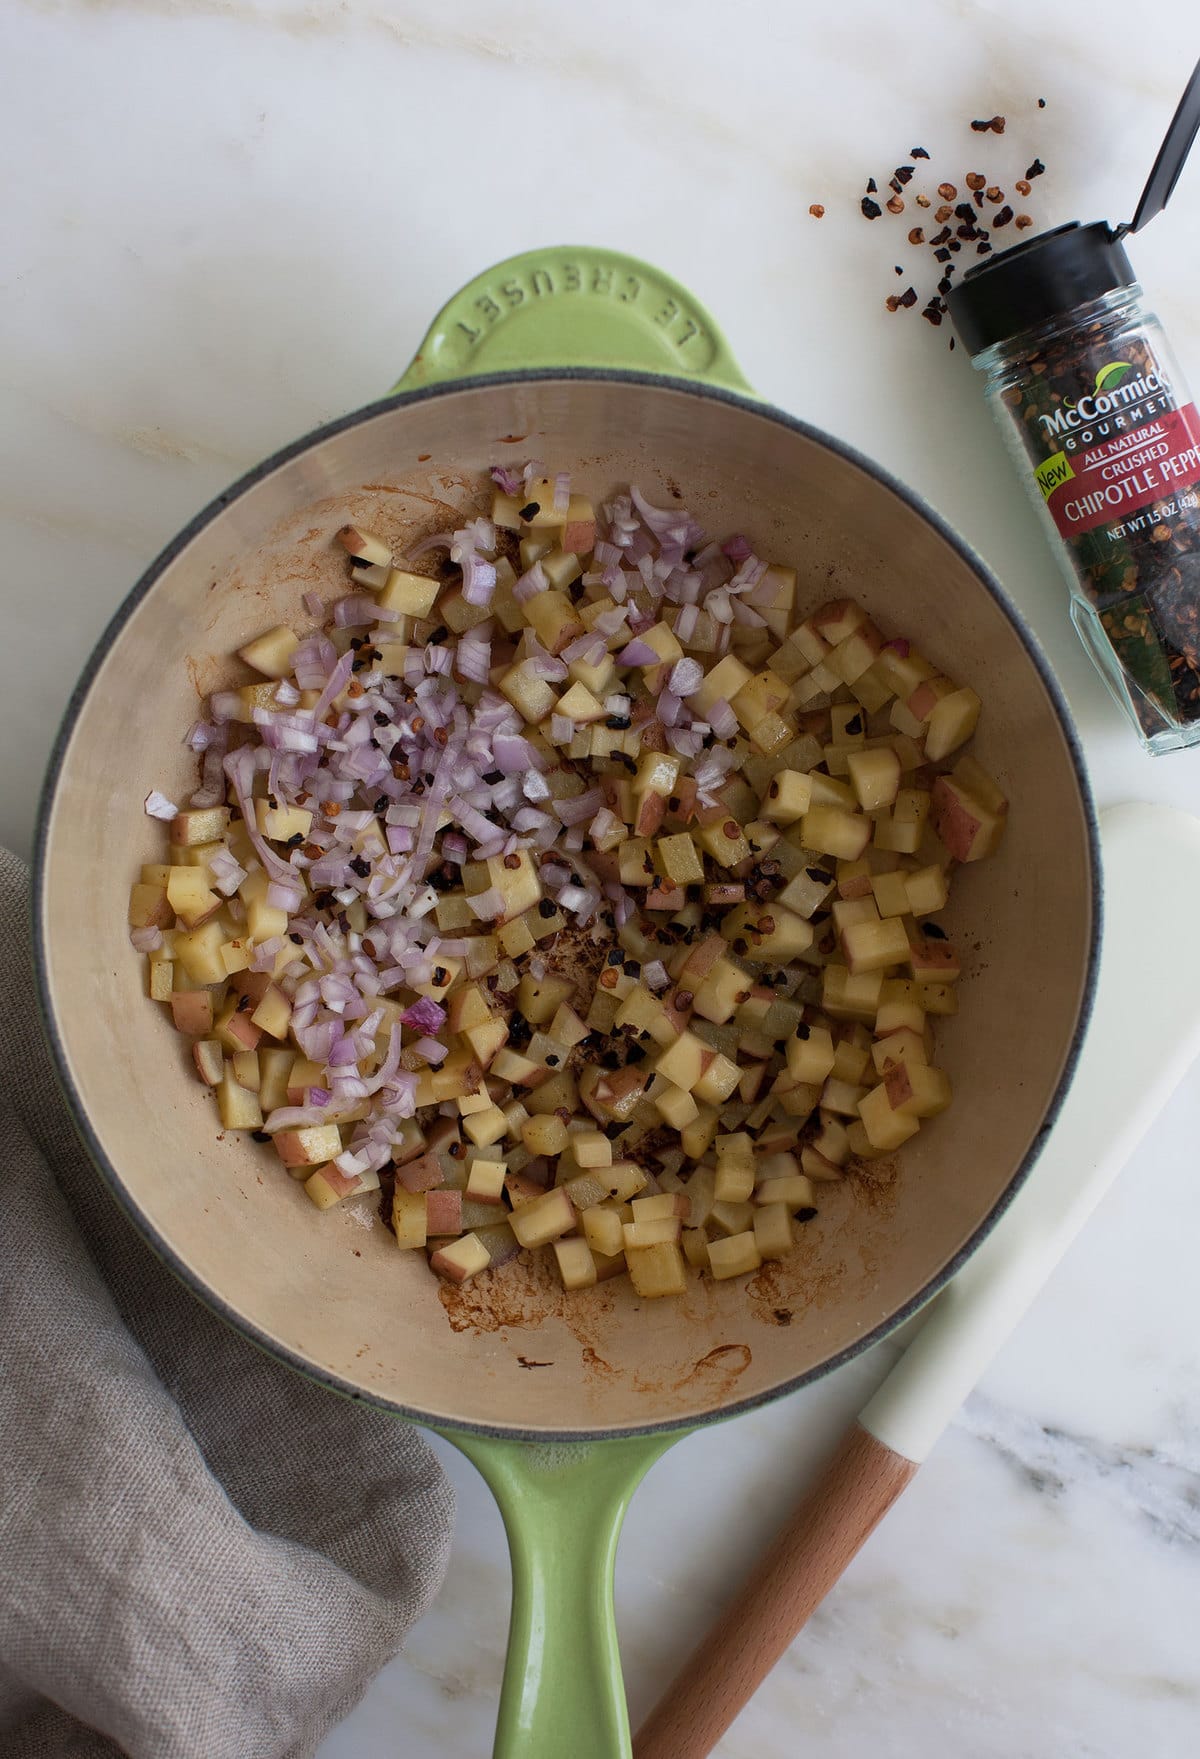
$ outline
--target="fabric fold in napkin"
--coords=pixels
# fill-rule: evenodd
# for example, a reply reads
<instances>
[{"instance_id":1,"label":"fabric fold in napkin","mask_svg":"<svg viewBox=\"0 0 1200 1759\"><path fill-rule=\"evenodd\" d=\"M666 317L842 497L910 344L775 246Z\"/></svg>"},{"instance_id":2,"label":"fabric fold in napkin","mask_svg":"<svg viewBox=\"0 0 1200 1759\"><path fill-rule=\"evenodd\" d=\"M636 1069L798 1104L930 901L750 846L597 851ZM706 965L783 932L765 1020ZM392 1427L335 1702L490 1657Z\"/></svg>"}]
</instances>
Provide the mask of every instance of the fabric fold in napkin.
<instances>
[{"instance_id":1,"label":"fabric fold in napkin","mask_svg":"<svg viewBox=\"0 0 1200 1759\"><path fill-rule=\"evenodd\" d=\"M0 1754L5 1759L302 1759L356 1700L436 1594L446 1566L453 1516L453 1493L426 1441L407 1423L337 1397L279 1365L217 1320L176 1281L135 1234L78 1144L58 1092L37 1019L28 930L28 876L18 860L0 850L0 1587Z\"/></svg>"}]
</instances>

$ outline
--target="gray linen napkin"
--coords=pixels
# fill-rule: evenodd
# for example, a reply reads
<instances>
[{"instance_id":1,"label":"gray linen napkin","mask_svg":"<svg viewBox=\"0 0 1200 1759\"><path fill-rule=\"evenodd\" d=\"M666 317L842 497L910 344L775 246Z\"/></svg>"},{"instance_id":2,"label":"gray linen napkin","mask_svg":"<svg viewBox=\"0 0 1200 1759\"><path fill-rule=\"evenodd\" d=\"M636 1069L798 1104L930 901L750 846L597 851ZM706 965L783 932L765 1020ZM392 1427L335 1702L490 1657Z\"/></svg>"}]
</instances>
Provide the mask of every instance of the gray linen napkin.
<instances>
[{"instance_id":1,"label":"gray linen napkin","mask_svg":"<svg viewBox=\"0 0 1200 1759\"><path fill-rule=\"evenodd\" d=\"M28 878L19 861L0 850L0 1753L7 1759L95 1759L124 1752L136 1759L302 1759L349 1709L433 1598L445 1570L452 1522L453 1494L425 1440L407 1424L333 1396L284 1369L216 1320L164 1269L131 1229L77 1143L57 1091L37 1021L27 932Z\"/></svg>"}]
</instances>

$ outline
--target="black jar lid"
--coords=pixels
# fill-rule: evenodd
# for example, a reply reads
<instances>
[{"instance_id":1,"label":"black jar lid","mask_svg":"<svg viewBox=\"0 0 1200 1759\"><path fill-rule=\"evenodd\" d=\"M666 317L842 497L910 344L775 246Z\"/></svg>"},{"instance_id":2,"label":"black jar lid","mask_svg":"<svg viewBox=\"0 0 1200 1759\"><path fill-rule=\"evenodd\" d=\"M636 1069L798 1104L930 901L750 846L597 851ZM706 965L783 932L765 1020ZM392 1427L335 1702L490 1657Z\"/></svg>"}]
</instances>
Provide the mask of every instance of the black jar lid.
<instances>
[{"instance_id":1,"label":"black jar lid","mask_svg":"<svg viewBox=\"0 0 1200 1759\"><path fill-rule=\"evenodd\" d=\"M1075 221L1039 234L970 268L959 285L946 294L948 310L957 333L971 356L1028 329L1037 327L1107 293L1137 282L1120 234L1101 221L1085 225Z\"/></svg>"}]
</instances>

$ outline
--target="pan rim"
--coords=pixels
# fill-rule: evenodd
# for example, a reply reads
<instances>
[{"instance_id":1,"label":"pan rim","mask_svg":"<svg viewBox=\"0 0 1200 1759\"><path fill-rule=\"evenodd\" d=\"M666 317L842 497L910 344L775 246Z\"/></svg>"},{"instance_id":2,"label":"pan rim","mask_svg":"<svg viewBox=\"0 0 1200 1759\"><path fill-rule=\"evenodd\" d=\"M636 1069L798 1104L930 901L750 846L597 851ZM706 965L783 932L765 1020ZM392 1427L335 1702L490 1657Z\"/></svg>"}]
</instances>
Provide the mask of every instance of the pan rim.
<instances>
[{"instance_id":1,"label":"pan rim","mask_svg":"<svg viewBox=\"0 0 1200 1759\"><path fill-rule=\"evenodd\" d=\"M823 1379L896 1331L938 1295L991 1232L1029 1177L1070 1089L1091 1018L1098 980L1104 906L1098 819L1082 745L1066 697L1035 634L983 558L925 499L857 448L765 400L675 376L619 369L562 367L474 375L394 393L325 424L272 453L203 507L157 555L135 582L101 632L70 695L52 747L40 793L34 839L31 897L35 978L39 1015L74 1128L111 1196L155 1255L209 1310L272 1357L333 1392L431 1428L495 1439L550 1443L600 1442L683 1432L756 1409ZM824 1361L769 1387L692 1415L621 1425L536 1430L432 1412L362 1388L271 1337L189 1269L166 1236L145 1217L99 1141L74 1082L52 1004L45 913L50 831L57 795L77 719L99 670L130 618L169 567L210 524L282 466L331 439L391 411L472 389L566 381L591 381L670 391L752 414L798 434L860 469L930 526L963 561L1012 626L1051 701L1071 761L1083 811L1089 853L1091 925L1080 1004L1060 1076L1033 1140L998 1199L953 1256L896 1311Z\"/></svg>"}]
</instances>

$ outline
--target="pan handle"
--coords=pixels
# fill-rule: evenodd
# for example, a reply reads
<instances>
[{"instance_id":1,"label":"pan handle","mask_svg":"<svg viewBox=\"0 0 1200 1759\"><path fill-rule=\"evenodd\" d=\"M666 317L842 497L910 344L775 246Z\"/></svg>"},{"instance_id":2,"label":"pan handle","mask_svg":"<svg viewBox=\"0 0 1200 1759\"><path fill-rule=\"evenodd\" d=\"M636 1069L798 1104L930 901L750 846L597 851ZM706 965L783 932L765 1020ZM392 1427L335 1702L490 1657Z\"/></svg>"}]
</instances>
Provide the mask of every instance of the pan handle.
<instances>
[{"instance_id":1,"label":"pan handle","mask_svg":"<svg viewBox=\"0 0 1200 1759\"><path fill-rule=\"evenodd\" d=\"M613 1576L617 1543L628 1503L645 1473L680 1433L589 1443L531 1443L476 1436L449 1429L439 1431L473 1462L492 1490L504 1520L512 1563L513 1593L507 1654L493 1759L627 1759L632 1747L613 1608Z\"/></svg>"},{"instance_id":2,"label":"pan handle","mask_svg":"<svg viewBox=\"0 0 1200 1759\"><path fill-rule=\"evenodd\" d=\"M749 396L756 396L740 371L726 341L706 309L673 278L635 258L599 247L561 247L535 250L506 259L467 283L439 312L394 391L406 391L479 375L559 368L612 368L689 379Z\"/></svg>"}]
</instances>

